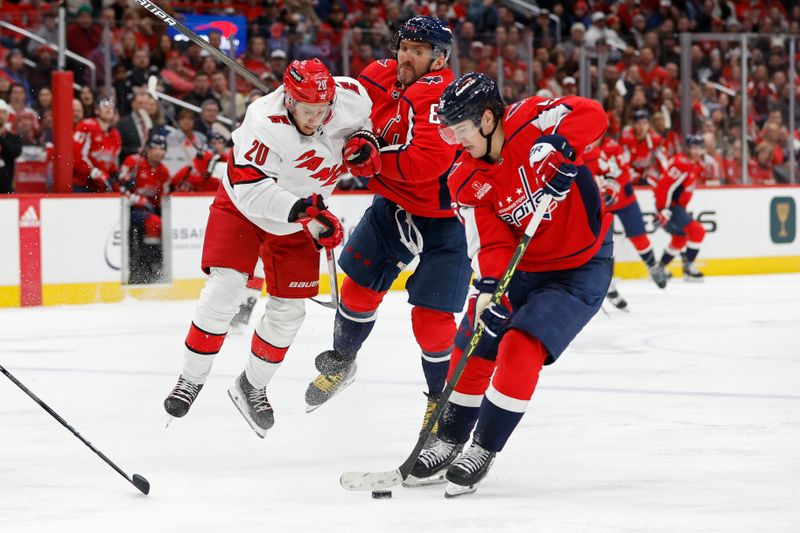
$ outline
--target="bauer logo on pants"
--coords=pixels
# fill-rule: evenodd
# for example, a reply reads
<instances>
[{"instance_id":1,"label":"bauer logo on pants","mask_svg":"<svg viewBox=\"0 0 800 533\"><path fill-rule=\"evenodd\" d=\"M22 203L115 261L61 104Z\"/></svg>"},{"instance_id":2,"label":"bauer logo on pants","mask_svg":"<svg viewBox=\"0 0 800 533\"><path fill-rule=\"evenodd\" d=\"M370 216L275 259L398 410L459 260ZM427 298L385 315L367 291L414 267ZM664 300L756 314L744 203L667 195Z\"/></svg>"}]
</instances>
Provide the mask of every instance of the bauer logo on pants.
<instances>
[{"instance_id":1,"label":"bauer logo on pants","mask_svg":"<svg viewBox=\"0 0 800 533\"><path fill-rule=\"evenodd\" d=\"M774 197L770 204L770 233L771 239L774 243L779 244L790 243L794 242L796 233L796 207L795 200L791 197Z\"/></svg>"}]
</instances>

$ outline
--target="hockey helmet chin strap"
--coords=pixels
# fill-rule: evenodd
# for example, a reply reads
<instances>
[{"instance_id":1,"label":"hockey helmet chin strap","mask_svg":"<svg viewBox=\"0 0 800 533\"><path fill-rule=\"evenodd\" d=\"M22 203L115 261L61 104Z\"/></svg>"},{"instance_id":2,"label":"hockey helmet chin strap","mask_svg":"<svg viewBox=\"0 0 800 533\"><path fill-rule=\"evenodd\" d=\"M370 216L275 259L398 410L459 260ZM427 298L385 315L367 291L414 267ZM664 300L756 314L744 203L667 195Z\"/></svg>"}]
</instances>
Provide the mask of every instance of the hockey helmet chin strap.
<instances>
[{"instance_id":1,"label":"hockey helmet chin strap","mask_svg":"<svg viewBox=\"0 0 800 533\"><path fill-rule=\"evenodd\" d=\"M479 131L481 136L485 138L487 142L487 146L485 154L480 158L490 163L495 163L491 160L490 156L492 145L492 138L494 133L499 125L500 119L495 117L494 125L491 131L488 135L483 133L482 124L479 123ZM494 118L494 113L492 113L492 114Z\"/></svg>"}]
</instances>

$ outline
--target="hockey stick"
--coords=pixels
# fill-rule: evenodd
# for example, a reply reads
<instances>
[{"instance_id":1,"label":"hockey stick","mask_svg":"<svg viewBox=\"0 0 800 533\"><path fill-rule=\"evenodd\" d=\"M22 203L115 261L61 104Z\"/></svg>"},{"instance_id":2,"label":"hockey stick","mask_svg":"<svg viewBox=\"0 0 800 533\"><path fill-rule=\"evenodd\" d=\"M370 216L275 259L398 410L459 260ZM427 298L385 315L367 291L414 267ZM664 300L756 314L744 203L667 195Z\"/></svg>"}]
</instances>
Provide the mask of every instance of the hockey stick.
<instances>
[{"instance_id":1,"label":"hockey stick","mask_svg":"<svg viewBox=\"0 0 800 533\"><path fill-rule=\"evenodd\" d=\"M340 478L340 485L347 490L358 491L385 489L401 484L409 475L426 441L431 434L434 426L438 421L443 411L445 406L476 347L484 331L483 323L478 322L466 350L454 370L427 424L420 433L416 445L405 461L396 470L381 472L345 472ZM528 224L520 241L516 248L495 292L492 297L492 301L495 305L499 305L520 262L541 221L549 208L552 198L550 194L544 194L537 206L531 220Z\"/></svg>"},{"instance_id":2,"label":"hockey stick","mask_svg":"<svg viewBox=\"0 0 800 533\"><path fill-rule=\"evenodd\" d=\"M205 40L190 29L169 15L160 7L149 0L136 0L138 4L168 25L181 33L191 41L205 50L216 59L235 71L254 86L266 94L273 92L261 79Z\"/></svg>"},{"instance_id":3,"label":"hockey stick","mask_svg":"<svg viewBox=\"0 0 800 533\"><path fill-rule=\"evenodd\" d=\"M328 302L314 298L309 298L314 302L328 308L337 309L339 304L338 287L338 276L334 251L331 249L326 248L326 257L330 282L331 301Z\"/></svg>"},{"instance_id":4,"label":"hockey stick","mask_svg":"<svg viewBox=\"0 0 800 533\"><path fill-rule=\"evenodd\" d=\"M101 452L97 449L45 403L19 381L8 371L0 364L0 371L32 399L49 414L65 427L88 447L128 481L134 485L138 490L147 495L150 490L150 484L144 477L138 474L134 474L131 478L113 462Z\"/></svg>"}]
</instances>

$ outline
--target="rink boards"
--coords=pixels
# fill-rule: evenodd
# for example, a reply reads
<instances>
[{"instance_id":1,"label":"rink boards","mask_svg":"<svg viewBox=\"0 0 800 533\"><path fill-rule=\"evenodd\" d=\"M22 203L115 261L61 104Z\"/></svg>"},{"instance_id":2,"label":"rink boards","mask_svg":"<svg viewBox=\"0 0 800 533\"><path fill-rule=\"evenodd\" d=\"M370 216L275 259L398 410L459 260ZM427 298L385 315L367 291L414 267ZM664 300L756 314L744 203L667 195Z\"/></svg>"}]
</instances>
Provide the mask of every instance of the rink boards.
<instances>
[{"instance_id":1,"label":"rink boards","mask_svg":"<svg viewBox=\"0 0 800 533\"><path fill-rule=\"evenodd\" d=\"M0 198L0 307L119 301L127 294L138 297L196 298L205 278L199 268L208 210L213 196L177 194L172 198L164 226L171 267L171 284L149 288L127 288L121 282L121 203L118 195L19 195ZM739 187L722 189L713 188L697 190L690 205L692 212L707 231L698 260L699 267L708 275L717 275L800 272L800 243L797 238L797 206L800 201L800 187ZM351 232L372 200L370 194L338 194L331 199L331 208L341 219L347 235ZM631 244L623 239L619 222L615 221L617 275L621 277L644 277L645 270ZM670 237L656 228L653 196L651 190L641 189L637 194L656 255L660 255ZM320 259L321 291L324 295L330 289L326 263ZM415 267L412 263L392 288L401 288Z\"/></svg>"}]
</instances>

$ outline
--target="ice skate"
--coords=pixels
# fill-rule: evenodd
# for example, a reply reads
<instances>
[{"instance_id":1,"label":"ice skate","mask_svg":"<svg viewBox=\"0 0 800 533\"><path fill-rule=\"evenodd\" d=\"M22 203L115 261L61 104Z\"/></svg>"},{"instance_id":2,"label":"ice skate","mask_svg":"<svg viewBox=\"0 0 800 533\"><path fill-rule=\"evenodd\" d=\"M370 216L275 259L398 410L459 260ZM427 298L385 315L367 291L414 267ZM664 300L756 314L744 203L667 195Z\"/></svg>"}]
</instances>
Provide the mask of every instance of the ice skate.
<instances>
[{"instance_id":1,"label":"ice skate","mask_svg":"<svg viewBox=\"0 0 800 533\"><path fill-rule=\"evenodd\" d=\"M704 278L704 274L697 269L693 262L685 262L683 265L684 280L692 282L702 282Z\"/></svg>"},{"instance_id":2,"label":"ice skate","mask_svg":"<svg viewBox=\"0 0 800 533\"><path fill-rule=\"evenodd\" d=\"M409 476L403 483L403 487L419 487L445 483L445 473L450 465L454 462L456 458L463 448L463 444L458 444L452 443L433 437L433 441L430 446L423 449L416 461Z\"/></svg>"},{"instance_id":3,"label":"ice skate","mask_svg":"<svg viewBox=\"0 0 800 533\"><path fill-rule=\"evenodd\" d=\"M245 302L241 304L239 310L231 321L231 327L230 332L237 335L243 333L246 329L257 301L257 298L252 296L247 298Z\"/></svg>"},{"instance_id":4,"label":"ice skate","mask_svg":"<svg viewBox=\"0 0 800 533\"><path fill-rule=\"evenodd\" d=\"M614 283L612 282L607 293L606 298L614 307L622 311L629 312L628 305L627 301L620 295Z\"/></svg>"},{"instance_id":5,"label":"ice skate","mask_svg":"<svg viewBox=\"0 0 800 533\"><path fill-rule=\"evenodd\" d=\"M473 442L464 454L455 461L447 470L446 477L448 484L445 490L445 498L451 498L473 493L477 490L477 486L487 474L494 461L496 454L485 449Z\"/></svg>"},{"instance_id":6,"label":"ice skate","mask_svg":"<svg viewBox=\"0 0 800 533\"><path fill-rule=\"evenodd\" d=\"M307 413L314 411L334 396L342 391L354 381L357 368L355 361L347 358L332 350L328 350L318 355L315 362L316 366L320 373L308 387L305 396L307 405L306 409Z\"/></svg>"},{"instance_id":7,"label":"ice skate","mask_svg":"<svg viewBox=\"0 0 800 533\"><path fill-rule=\"evenodd\" d=\"M251 385L243 371L242 373L228 390L228 394L236 407L251 427L259 437L264 438L268 429L272 427L274 423L274 413L266 394L266 388L257 389Z\"/></svg>"},{"instance_id":8,"label":"ice skate","mask_svg":"<svg viewBox=\"0 0 800 533\"><path fill-rule=\"evenodd\" d=\"M166 424L168 426L174 418L180 418L185 416L202 388L204 384L195 384L187 380L181 374L176 385L172 391L164 401L164 407L169 417Z\"/></svg>"},{"instance_id":9,"label":"ice skate","mask_svg":"<svg viewBox=\"0 0 800 533\"><path fill-rule=\"evenodd\" d=\"M653 281L658 287L662 289L666 287L668 278L667 273L663 266L655 263L652 267L648 267L648 272L650 276Z\"/></svg>"}]
</instances>

